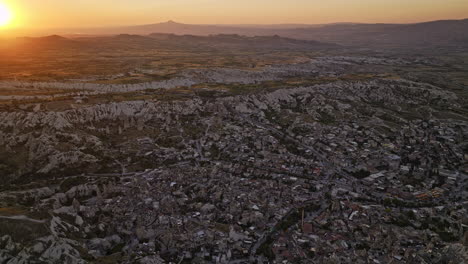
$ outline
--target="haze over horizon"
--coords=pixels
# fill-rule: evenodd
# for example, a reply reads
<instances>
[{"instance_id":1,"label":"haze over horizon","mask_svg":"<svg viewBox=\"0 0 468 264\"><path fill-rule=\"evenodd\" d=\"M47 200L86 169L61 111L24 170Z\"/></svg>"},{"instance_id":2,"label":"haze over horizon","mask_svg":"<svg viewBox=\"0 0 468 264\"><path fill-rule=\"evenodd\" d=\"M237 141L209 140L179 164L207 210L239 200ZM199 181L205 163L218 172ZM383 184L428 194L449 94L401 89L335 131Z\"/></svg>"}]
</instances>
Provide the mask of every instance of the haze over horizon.
<instances>
[{"instance_id":1,"label":"haze over horizon","mask_svg":"<svg viewBox=\"0 0 468 264\"><path fill-rule=\"evenodd\" d=\"M464 19L468 11L468 2L463 0L447 0L442 2L434 0L415 0L410 2L401 0L392 1L352 0L348 1L332 0L326 2L318 1L295 0L291 2L276 0L256 0L252 1L242 0L237 1L229 0L225 1L203 0L176 0L172 1L162 0L155 1L143 0L136 1L120 0L103 0L98 3L90 0L67 2L56 0L35 1L31 0L0 0L4 4L10 9L13 16L11 23L4 27L0 27L0 31L23 28L34 29L109 27L120 26L149 24L171 20L189 24L321 24L341 22L370 23L410 23L448 19Z\"/></svg>"}]
</instances>

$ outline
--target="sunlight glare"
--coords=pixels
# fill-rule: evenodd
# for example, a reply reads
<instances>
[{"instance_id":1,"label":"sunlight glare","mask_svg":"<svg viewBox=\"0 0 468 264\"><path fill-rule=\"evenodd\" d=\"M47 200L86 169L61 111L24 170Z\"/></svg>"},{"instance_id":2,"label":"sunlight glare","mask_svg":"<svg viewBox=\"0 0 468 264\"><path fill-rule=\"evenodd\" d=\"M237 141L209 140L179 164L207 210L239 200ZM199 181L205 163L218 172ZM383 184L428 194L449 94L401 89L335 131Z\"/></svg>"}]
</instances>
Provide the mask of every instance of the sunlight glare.
<instances>
[{"instance_id":1,"label":"sunlight glare","mask_svg":"<svg viewBox=\"0 0 468 264\"><path fill-rule=\"evenodd\" d=\"M11 22L12 16L10 11L5 4L1 3L0 4L0 27L2 27L7 25Z\"/></svg>"}]
</instances>

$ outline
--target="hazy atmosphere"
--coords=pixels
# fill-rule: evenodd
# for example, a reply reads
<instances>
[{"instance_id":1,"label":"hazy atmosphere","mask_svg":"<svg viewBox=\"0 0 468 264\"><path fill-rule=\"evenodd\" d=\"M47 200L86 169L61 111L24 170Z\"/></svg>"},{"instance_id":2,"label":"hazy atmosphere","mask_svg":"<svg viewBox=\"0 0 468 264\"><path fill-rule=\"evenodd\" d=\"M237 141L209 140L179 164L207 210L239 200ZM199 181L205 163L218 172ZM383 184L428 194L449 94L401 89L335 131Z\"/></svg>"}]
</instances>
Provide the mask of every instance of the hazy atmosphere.
<instances>
[{"instance_id":1,"label":"hazy atmosphere","mask_svg":"<svg viewBox=\"0 0 468 264\"><path fill-rule=\"evenodd\" d=\"M56 27L90 27L132 25L144 24L175 20L179 22L194 24L264 24L295 23L314 24L340 22L395 23L402 23L446 19L457 19L464 18L468 12L468 1L464 0L359 0L293 0L289 1L281 0L134 0L102 0L98 1L90 0L73 1L53 0L1 0L10 7L14 15L11 27L41 28Z\"/></svg>"}]
</instances>

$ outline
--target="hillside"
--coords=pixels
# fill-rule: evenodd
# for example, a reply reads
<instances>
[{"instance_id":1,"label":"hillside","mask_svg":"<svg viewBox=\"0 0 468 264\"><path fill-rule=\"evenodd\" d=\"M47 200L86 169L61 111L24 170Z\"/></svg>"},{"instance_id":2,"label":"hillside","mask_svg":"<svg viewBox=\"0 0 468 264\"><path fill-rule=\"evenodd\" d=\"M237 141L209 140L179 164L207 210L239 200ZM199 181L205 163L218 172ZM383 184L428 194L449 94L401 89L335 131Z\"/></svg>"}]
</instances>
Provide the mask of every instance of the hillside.
<instances>
[{"instance_id":1,"label":"hillside","mask_svg":"<svg viewBox=\"0 0 468 264\"><path fill-rule=\"evenodd\" d=\"M422 45L431 47L440 46L468 46L468 19L463 20L454 20L434 21L422 23L410 24L360 24L344 23L324 25L296 25L296 27L281 25L264 26L256 25L249 26L233 25L226 26L216 25L193 25L177 23L172 21L161 23L148 25L109 29L107 33L149 34L154 33L199 35L204 36L216 34L236 34L250 36L265 36L278 35L284 37L307 40L313 40L347 45L362 46L392 46L413 47L417 48Z\"/></svg>"}]
</instances>

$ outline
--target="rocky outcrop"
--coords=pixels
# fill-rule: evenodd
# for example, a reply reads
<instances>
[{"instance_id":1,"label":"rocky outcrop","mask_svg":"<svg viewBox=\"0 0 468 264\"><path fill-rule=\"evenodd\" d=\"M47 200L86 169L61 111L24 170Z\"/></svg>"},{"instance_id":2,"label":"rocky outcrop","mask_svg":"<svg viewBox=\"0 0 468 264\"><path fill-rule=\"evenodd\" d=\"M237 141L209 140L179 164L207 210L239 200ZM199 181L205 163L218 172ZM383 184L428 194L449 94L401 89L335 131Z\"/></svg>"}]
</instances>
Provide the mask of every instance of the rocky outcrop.
<instances>
[{"instance_id":1,"label":"rocky outcrop","mask_svg":"<svg viewBox=\"0 0 468 264\"><path fill-rule=\"evenodd\" d=\"M83 172L82 168L99 169L105 163L104 159L111 159L116 149L106 141L107 135L112 134L124 145L125 141L122 134L149 129L157 131L167 131L184 124L179 121L193 114L214 113L221 116L251 114L264 117L267 112L278 112L285 108L296 109L307 112L309 116L318 120L331 116L338 117L353 113L355 117L363 114L349 104L357 104L371 112L378 113L384 107L391 109L397 106L431 105L433 107L455 107L457 103L456 95L433 86L404 80L376 80L362 82L336 82L327 84L287 89L281 89L268 93L220 98L215 101L206 101L196 98L191 100L168 102L134 101L104 104L59 112L0 112L0 145L4 146L0 151L6 152L20 149L27 153L24 163L9 176L17 177L26 173L38 173L47 174L66 169L74 169L76 174Z\"/></svg>"}]
</instances>

